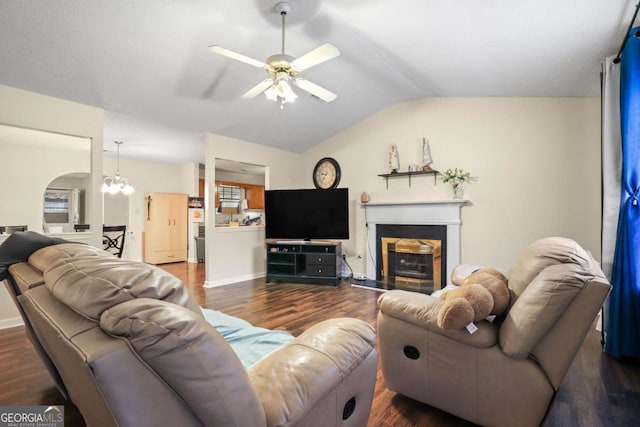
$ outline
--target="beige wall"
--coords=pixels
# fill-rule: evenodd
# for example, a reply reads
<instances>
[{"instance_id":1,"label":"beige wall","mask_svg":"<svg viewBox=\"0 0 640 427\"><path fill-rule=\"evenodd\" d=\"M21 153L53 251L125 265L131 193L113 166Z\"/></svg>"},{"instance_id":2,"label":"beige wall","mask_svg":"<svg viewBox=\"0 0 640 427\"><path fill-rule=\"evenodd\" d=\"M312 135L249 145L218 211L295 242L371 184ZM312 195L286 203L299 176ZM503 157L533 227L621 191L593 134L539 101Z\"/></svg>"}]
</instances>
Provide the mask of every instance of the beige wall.
<instances>
[{"instance_id":1,"label":"beige wall","mask_svg":"<svg viewBox=\"0 0 640 427\"><path fill-rule=\"evenodd\" d=\"M0 204L0 225L27 225L29 230L43 232L43 198L46 188L54 186L51 182L66 174L82 172L90 173L90 140L28 129L0 125L0 157L3 163L0 169L0 183L10 183L0 186L0 197L4 202ZM25 159L28 159L29 173L25 176ZM88 182L84 182L82 188L87 188Z\"/></svg>"},{"instance_id":2,"label":"beige wall","mask_svg":"<svg viewBox=\"0 0 640 427\"><path fill-rule=\"evenodd\" d=\"M361 191L369 191L372 201L412 200L437 200L450 198L449 186L438 182L436 186L431 176L415 177L410 188L406 179L390 179L388 190L378 174L387 172L388 147L392 142L398 145L402 170L418 160L422 136L430 140L435 169L463 167L479 179L467 188L465 195L471 203L463 208L462 261L494 266L507 272L520 249L535 239L552 234L575 238L598 258L600 253L600 102L598 98L427 98L390 107L368 118L301 155L213 134L205 135L206 177L208 183L216 179L212 162L216 157L267 166L266 188L312 188L311 171L316 161L325 156L335 157L343 167L340 187L349 187L351 201L351 239L345 243L349 261L356 272L364 272L367 255L364 213L358 202ZM93 189L101 185L103 110L15 89L0 85L0 123L92 138ZM258 276L264 273L264 241L249 234L207 233L207 279L216 285ZM136 188L130 208L131 229L135 235L132 247L139 247L144 215L143 196L148 191L197 193L197 187L190 188L198 171L191 165L140 165L136 162L121 160L120 170ZM0 322L18 316L7 296L0 295ZM102 197L92 197L92 223L101 223ZM115 159L107 159L105 173L113 173ZM213 195L206 186L208 206L213 206ZM208 215L208 230L213 227L213 217ZM140 259L140 252L131 254L132 259Z\"/></svg>"},{"instance_id":3,"label":"beige wall","mask_svg":"<svg viewBox=\"0 0 640 427\"><path fill-rule=\"evenodd\" d=\"M406 178L390 178L388 190L379 174L388 172L388 146L397 143L402 171L407 171L407 165L418 162L422 137L429 138L434 168L441 171L460 166L479 179L465 188L465 197L471 202L462 209L462 261L493 266L507 272L520 250L535 239L555 235L574 238L599 259L600 253L600 98L426 98L387 108L304 153L302 174L306 187L312 187L311 171L316 161L325 156L336 157L342 168L341 187L349 187L351 203L351 240L344 242L353 271L364 272L367 253L364 211L358 203L361 191L370 193L372 201L421 200L451 199L450 186L439 181L435 186L433 176L413 177L410 189Z\"/></svg>"},{"instance_id":4,"label":"beige wall","mask_svg":"<svg viewBox=\"0 0 640 427\"><path fill-rule=\"evenodd\" d=\"M120 158L120 174L135 188L135 192L128 198L128 234L125 246L124 259L142 261L142 234L144 230L145 220L144 216L145 208L144 202L145 193L155 192L172 193L185 193L191 196L197 196L198 190L198 164L194 162L176 164L124 159ZM111 176L117 171L117 159L112 157L104 157L104 174ZM109 202L110 194L104 194L104 201L106 206ZM189 242L190 247L193 242Z\"/></svg>"},{"instance_id":5,"label":"beige wall","mask_svg":"<svg viewBox=\"0 0 640 427\"><path fill-rule=\"evenodd\" d=\"M262 276L265 270L266 256L263 230L239 231L214 231L215 216L211 215L212 210L207 208L206 259L206 276L210 285L221 285ZM215 134L206 134L205 139L205 155L206 173L205 198L207 207L214 206L215 197L211 183L215 182L214 158L220 158L265 166L265 185L267 189L298 188L303 185L300 172L300 154L272 148Z\"/></svg>"},{"instance_id":6,"label":"beige wall","mask_svg":"<svg viewBox=\"0 0 640 427\"><path fill-rule=\"evenodd\" d=\"M100 185L102 172L102 156L104 113L102 109L0 85L0 124L3 124L70 135L90 138L92 142L91 166L92 172L92 188L98 190ZM17 312L5 290L0 288L0 325L11 322L19 316ZM101 221L102 205L102 198L96 192L88 194L91 206L92 217L95 224ZM94 237L94 244L99 244L99 236L97 233ZM10 183L0 182L0 186L10 185ZM24 165L29 165L27 158Z\"/></svg>"}]
</instances>

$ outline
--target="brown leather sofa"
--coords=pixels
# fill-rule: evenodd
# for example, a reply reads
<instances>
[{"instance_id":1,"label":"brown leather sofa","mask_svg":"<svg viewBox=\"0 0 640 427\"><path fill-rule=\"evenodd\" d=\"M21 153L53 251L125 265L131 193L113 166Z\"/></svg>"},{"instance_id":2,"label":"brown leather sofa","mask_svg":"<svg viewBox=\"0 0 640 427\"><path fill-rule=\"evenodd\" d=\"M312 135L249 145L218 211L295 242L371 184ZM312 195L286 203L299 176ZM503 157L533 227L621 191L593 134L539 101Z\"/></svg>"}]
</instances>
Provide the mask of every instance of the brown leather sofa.
<instances>
[{"instance_id":1,"label":"brown leather sofa","mask_svg":"<svg viewBox=\"0 0 640 427\"><path fill-rule=\"evenodd\" d=\"M43 248L33 253L27 261L9 267L12 282L9 286L25 319L27 331L60 388L78 407L88 426L365 426L368 419L376 376L377 360L374 328L360 320L345 318L321 322L247 369L224 339L204 318L200 308L180 280L155 266L120 260L103 251L80 244L66 243Z\"/></svg>"},{"instance_id":2,"label":"brown leather sofa","mask_svg":"<svg viewBox=\"0 0 640 427\"><path fill-rule=\"evenodd\" d=\"M492 323L484 320L476 324L478 331L471 335L465 330L443 330L436 325L437 314L442 301L431 296L401 291L389 291L379 298L378 332L381 363L385 384L392 390L478 424L490 426L537 426L541 423L566 373L604 301L611 287L598 265L587 252L572 240L561 238L547 238L535 242L521 253L510 273L511 306L505 317Z\"/></svg>"}]
</instances>

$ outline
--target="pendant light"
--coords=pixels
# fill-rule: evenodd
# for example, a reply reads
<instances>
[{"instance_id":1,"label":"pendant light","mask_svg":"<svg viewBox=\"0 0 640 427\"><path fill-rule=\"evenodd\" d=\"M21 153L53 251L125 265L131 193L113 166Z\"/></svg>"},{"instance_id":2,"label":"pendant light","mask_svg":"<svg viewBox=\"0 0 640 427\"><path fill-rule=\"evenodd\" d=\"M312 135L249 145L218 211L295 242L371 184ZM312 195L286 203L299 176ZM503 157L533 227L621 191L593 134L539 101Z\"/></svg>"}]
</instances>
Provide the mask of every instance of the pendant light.
<instances>
[{"instance_id":1,"label":"pendant light","mask_svg":"<svg viewBox=\"0 0 640 427\"><path fill-rule=\"evenodd\" d=\"M127 196L131 194L135 191L134 187L129 184L127 179L120 176L119 167L119 152L120 146L124 143L121 141L113 141L117 146L117 169L116 174L112 177L106 177L100 190L104 193L108 193L114 195L121 192L123 194Z\"/></svg>"}]
</instances>

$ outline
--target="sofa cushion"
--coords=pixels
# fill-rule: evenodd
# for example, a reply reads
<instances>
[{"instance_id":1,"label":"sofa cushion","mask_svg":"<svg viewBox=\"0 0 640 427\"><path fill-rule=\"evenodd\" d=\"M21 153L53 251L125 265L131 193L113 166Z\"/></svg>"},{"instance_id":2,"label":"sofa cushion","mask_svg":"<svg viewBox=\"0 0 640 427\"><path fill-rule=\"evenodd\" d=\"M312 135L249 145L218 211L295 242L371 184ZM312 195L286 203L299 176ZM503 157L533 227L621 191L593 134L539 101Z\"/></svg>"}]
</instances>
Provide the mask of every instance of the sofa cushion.
<instances>
[{"instance_id":1,"label":"sofa cushion","mask_svg":"<svg viewBox=\"0 0 640 427\"><path fill-rule=\"evenodd\" d=\"M34 287L44 284L44 279L41 271L34 269L31 265L26 262L22 262L14 264L9 267L9 271L15 282L16 283L21 294Z\"/></svg>"},{"instance_id":2,"label":"sofa cushion","mask_svg":"<svg viewBox=\"0 0 640 427\"><path fill-rule=\"evenodd\" d=\"M115 257L90 256L88 257L60 258L44 270L45 284L55 297L86 318L97 321L104 310L126 301L137 298L149 298L168 301L187 308L202 317L201 310L186 287L178 278L163 270L148 264L121 260Z\"/></svg>"},{"instance_id":3,"label":"sofa cushion","mask_svg":"<svg viewBox=\"0 0 640 427\"><path fill-rule=\"evenodd\" d=\"M265 415L259 400L240 361L221 335L201 317L189 310L171 303L143 298L125 302L105 311L101 316L100 325L107 333L127 339L138 354L191 408L204 425L219 425L252 426L265 425Z\"/></svg>"},{"instance_id":4,"label":"sofa cushion","mask_svg":"<svg viewBox=\"0 0 640 427\"><path fill-rule=\"evenodd\" d=\"M16 232L9 235L6 239L0 246L0 282L8 277L8 267L13 264L27 261L30 255L39 249L47 246L59 244L65 241L58 238L51 238L32 231Z\"/></svg>"},{"instance_id":5,"label":"sofa cushion","mask_svg":"<svg viewBox=\"0 0 640 427\"><path fill-rule=\"evenodd\" d=\"M559 237L550 237L538 240L522 251L517 259L510 272L508 285L512 295L511 302L514 303L524 290L541 271L552 265L564 264L568 263L581 265L584 270L590 268L591 264L591 258L589 254L573 240Z\"/></svg>"},{"instance_id":6,"label":"sofa cushion","mask_svg":"<svg viewBox=\"0 0 640 427\"><path fill-rule=\"evenodd\" d=\"M28 260L29 264L40 271L44 272L47 267L61 259L65 258L86 257L114 257L104 250L80 243L63 243L55 245L46 247L38 250L29 256Z\"/></svg>"},{"instance_id":7,"label":"sofa cushion","mask_svg":"<svg viewBox=\"0 0 640 427\"><path fill-rule=\"evenodd\" d=\"M558 320L565 310L582 289L594 278L594 274L582 264L567 263L567 264L551 265L540 272L534 280L529 284L509 311L500 329L500 343L505 354L515 358L526 358L540 340Z\"/></svg>"}]
</instances>

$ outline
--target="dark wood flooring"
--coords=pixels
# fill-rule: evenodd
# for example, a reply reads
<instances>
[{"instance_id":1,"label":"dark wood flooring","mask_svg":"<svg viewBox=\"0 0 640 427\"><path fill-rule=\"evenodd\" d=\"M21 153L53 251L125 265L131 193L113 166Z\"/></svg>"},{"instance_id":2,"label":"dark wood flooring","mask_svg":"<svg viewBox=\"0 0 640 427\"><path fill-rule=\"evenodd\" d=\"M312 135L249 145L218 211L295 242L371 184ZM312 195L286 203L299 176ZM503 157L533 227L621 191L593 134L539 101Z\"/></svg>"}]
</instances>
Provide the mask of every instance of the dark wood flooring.
<instances>
[{"instance_id":1,"label":"dark wood flooring","mask_svg":"<svg viewBox=\"0 0 640 427\"><path fill-rule=\"evenodd\" d=\"M177 263L162 267L181 278L189 287L200 304L244 319L258 326L273 329L283 329L297 335L321 320L343 316L360 318L375 326L377 311L376 302L379 292L351 287L346 281L338 287L314 285L267 284L261 279L210 289L201 288L204 278L204 264ZM600 334L593 330L588 335L565 379L544 425L548 427L563 426L640 426L640 361L617 361L601 351ZM74 406L63 400L25 335L23 327L0 330L0 405L65 404L65 423L66 427L85 426L82 417ZM386 388L379 369L373 404L368 426L373 427L448 426L468 426L472 424L441 411L399 395Z\"/></svg>"}]
</instances>

